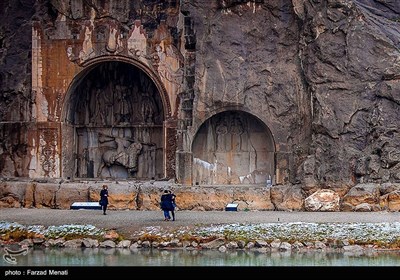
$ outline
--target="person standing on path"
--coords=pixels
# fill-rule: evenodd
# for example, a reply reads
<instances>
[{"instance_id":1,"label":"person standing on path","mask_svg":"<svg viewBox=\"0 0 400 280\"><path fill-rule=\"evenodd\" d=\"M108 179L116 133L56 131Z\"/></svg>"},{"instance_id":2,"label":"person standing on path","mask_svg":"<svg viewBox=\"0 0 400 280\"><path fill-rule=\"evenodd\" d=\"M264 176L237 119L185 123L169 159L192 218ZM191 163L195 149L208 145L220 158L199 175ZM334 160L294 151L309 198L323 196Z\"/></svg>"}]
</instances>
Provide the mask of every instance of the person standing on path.
<instances>
[{"instance_id":1,"label":"person standing on path","mask_svg":"<svg viewBox=\"0 0 400 280\"><path fill-rule=\"evenodd\" d=\"M175 220L175 213L176 203L175 201L176 195L169 190L169 193L171 201L171 207L172 205L171 209L173 209L169 211L171 211L172 219L174 222Z\"/></svg>"},{"instance_id":2,"label":"person standing on path","mask_svg":"<svg viewBox=\"0 0 400 280\"><path fill-rule=\"evenodd\" d=\"M171 218L170 213L168 212L172 211L173 214L174 212L173 212L174 210L173 203L171 194L169 190L164 190L163 194L161 196L161 201L160 206L163 211L164 217L164 221L169 221ZM173 215L174 218L174 214Z\"/></svg>"},{"instance_id":3,"label":"person standing on path","mask_svg":"<svg viewBox=\"0 0 400 280\"><path fill-rule=\"evenodd\" d=\"M106 213L108 202L108 187L107 185L103 185L103 187L101 191L100 192L100 204L102 208L103 212L103 215L106 215Z\"/></svg>"}]
</instances>

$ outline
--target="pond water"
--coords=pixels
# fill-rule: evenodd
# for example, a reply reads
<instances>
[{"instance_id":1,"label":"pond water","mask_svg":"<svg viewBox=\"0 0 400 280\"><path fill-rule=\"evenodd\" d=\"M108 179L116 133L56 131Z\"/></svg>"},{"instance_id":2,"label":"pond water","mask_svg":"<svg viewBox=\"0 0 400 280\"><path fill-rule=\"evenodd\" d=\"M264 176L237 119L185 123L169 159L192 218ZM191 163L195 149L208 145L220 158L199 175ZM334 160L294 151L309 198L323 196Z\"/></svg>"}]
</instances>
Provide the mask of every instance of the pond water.
<instances>
[{"instance_id":1,"label":"pond water","mask_svg":"<svg viewBox=\"0 0 400 280\"><path fill-rule=\"evenodd\" d=\"M124 267L133 266L137 267L170 266L219 266L273 267L320 266L381 266L400 266L400 251L377 251L358 253L313 251L299 252L260 252L239 250L222 252L215 250L189 250L177 249L171 250L145 249L135 250L115 248L30 248L16 255L15 251L6 251L3 246L0 250L2 254L0 266L6 267L65 266L113 266Z\"/></svg>"}]
</instances>

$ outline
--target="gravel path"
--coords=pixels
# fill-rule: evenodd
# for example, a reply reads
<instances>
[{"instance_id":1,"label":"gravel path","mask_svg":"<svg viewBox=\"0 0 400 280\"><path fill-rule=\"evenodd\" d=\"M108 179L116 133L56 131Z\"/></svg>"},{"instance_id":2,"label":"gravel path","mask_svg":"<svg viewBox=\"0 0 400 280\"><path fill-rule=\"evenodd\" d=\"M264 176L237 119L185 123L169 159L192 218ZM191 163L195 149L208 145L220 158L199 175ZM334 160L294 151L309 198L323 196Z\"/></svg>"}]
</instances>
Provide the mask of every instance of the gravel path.
<instances>
[{"instance_id":1,"label":"gravel path","mask_svg":"<svg viewBox=\"0 0 400 280\"><path fill-rule=\"evenodd\" d=\"M163 222L163 213L159 211L110 210L108 210L107 215L102 215L101 210L68 210L46 209L6 208L2 208L0 212L0 221L15 222L24 225L42 225L47 227L53 225L57 226L70 224L85 225L93 225L100 228L109 229L114 229L118 232L128 237L134 232L142 229L146 227L160 227L167 230L188 227L208 225L237 224L288 223L294 222L317 223L377 223L386 222L391 223L400 221L400 212L293 212L271 211L239 211L235 212L223 211L176 211L176 221Z\"/></svg>"}]
</instances>

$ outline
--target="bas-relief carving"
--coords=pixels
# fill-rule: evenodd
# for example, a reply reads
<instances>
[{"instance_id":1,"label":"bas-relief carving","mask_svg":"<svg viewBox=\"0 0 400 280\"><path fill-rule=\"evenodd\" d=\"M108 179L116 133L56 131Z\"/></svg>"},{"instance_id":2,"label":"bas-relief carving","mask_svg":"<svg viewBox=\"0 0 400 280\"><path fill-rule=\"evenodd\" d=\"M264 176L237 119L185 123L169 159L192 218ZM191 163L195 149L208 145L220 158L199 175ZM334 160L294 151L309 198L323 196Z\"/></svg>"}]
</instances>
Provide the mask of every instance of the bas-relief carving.
<instances>
[{"instance_id":1,"label":"bas-relief carving","mask_svg":"<svg viewBox=\"0 0 400 280\"><path fill-rule=\"evenodd\" d=\"M164 155L163 146L163 110L161 98L153 82L143 72L129 64L118 62L101 63L89 73L76 88L75 95L77 107L74 111L74 121L77 126L77 177L102 178L106 177L121 178L159 178L164 177L163 170Z\"/></svg>"},{"instance_id":2,"label":"bas-relief carving","mask_svg":"<svg viewBox=\"0 0 400 280\"><path fill-rule=\"evenodd\" d=\"M175 102L174 94L180 93L183 84L183 80L184 74L182 64L183 66L183 58L181 53L177 50L175 46L166 44L163 42L155 47L155 52L153 55L153 65L156 69L170 97L173 112L176 105Z\"/></svg>"},{"instance_id":3,"label":"bas-relief carving","mask_svg":"<svg viewBox=\"0 0 400 280\"><path fill-rule=\"evenodd\" d=\"M167 40L173 40L173 36L168 29L165 30L164 24L160 28L160 18L164 18L168 13L176 14L179 5L171 6L167 11L159 8L157 3L137 3L134 5L128 1L114 1L107 4L101 3L82 3L82 1L74 1L62 4L58 2L51 3L50 6L58 18L54 21L48 21L45 33L49 39L62 39L76 41L66 47L67 55L71 61L81 64L96 56L120 54L134 58L139 59L147 65L151 67L151 60L148 56L147 50L152 49L151 42L148 42L146 33L152 34L158 30L163 30ZM82 30L69 35L71 29L75 29L77 25L83 26L88 25ZM144 17L147 27L143 29L142 20ZM100 25L100 29L106 26L106 30L97 31ZM84 36L83 40L79 37ZM73 57L70 53L74 53Z\"/></svg>"},{"instance_id":4,"label":"bas-relief carving","mask_svg":"<svg viewBox=\"0 0 400 280\"><path fill-rule=\"evenodd\" d=\"M128 39L127 40L127 44L128 50L130 54L139 59L143 59L147 54L146 50L147 40L145 35L144 34L140 21L136 21L134 25L130 35Z\"/></svg>"},{"instance_id":5,"label":"bas-relief carving","mask_svg":"<svg viewBox=\"0 0 400 280\"><path fill-rule=\"evenodd\" d=\"M73 28L70 32L71 39L76 40L76 42L67 46L66 51L66 55L71 62L82 64L91 59L99 56L120 54L129 56L134 59L136 59L149 66L158 64L154 61L159 60L153 55L148 55L147 51L148 47L147 39L139 20L130 29L126 26L122 26L114 21L110 21L106 23L101 23L91 22L90 26L85 26L83 34L84 38L81 44L79 41L81 31Z\"/></svg>"},{"instance_id":6,"label":"bas-relief carving","mask_svg":"<svg viewBox=\"0 0 400 280\"><path fill-rule=\"evenodd\" d=\"M75 21L62 15L57 18L61 25L57 25L51 34L46 31L50 39L68 40L65 51L67 57L71 62L82 64L93 58L101 56L112 56L116 54L127 55L139 60L147 65L152 66L152 60L160 70L159 75L171 99L166 101L175 103L176 98L172 95L180 88L183 80L183 70L181 66L183 58L177 49L172 46L164 46L159 50L154 52L154 57L148 55L147 50L154 50L154 46L150 46L140 20L129 26L112 19L94 17L95 12L91 8L90 19L83 22L78 26ZM73 122L80 127L85 126L92 128L98 127L121 126L132 127L136 125L151 126L162 126L164 116L162 103L157 89L148 77L144 78L145 74L141 74L139 83L126 80L122 73L120 78L114 74L107 77L103 74L97 75L96 79L88 79L84 78L82 84L88 83L86 88L78 87L76 95L83 97L74 99L76 106L72 105L74 116L70 115ZM91 157L91 147L80 148L81 155L77 155L80 159L77 164L78 173L91 177L96 175L98 168L96 160ZM150 142L162 142L157 146L147 145L142 149L150 152L145 155L155 153L147 158L157 158L157 168L149 168L153 174L163 174L158 170L163 168L164 160L159 159L166 156L163 152L163 140L154 140L155 137L163 139L162 128L161 132L153 133ZM105 85L104 79L114 81L109 85ZM174 169L174 165L169 165L169 170ZM62 26L62 32L56 32L61 30L57 26ZM75 20L82 20L79 15ZM147 176L145 171L142 176ZM79 10L74 14L80 14ZM108 71L99 71L105 73Z\"/></svg>"},{"instance_id":7,"label":"bas-relief carving","mask_svg":"<svg viewBox=\"0 0 400 280\"><path fill-rule=\"evenodd\" d=\"M68 58L71 62L75 62L81 64L97 56L109 55L113 55L118 54L124 52L124 45L120 36L122 36L126 33L118 30L118 28L114 26L116 24L104 25L100 25L96 26L92 23L91 25L84 27L84 38L82 44L77 44L77 43L68 45L66 49L66 53ZM79 40L79 31L72 30L71 35L72 39Z\"/></svg>"},{"instance_id":8,"label":"bas-relief carving","mask_svg":"<svg viewBox=\"0 0 400 280\"><path fill-rule=\"evenodd\" d=\"M86 26L85 28L83 46L82 44L82 49L80 50L79 55L80 62L83 62L95 56L95 53L93 48L92 39L92 33L93 27L91 26Z\"/></svg>"},{"instance_id":9,"label":"bas-relief carving","mask_svg":"<svg viewBox=\"0 0 400 280\"><path fill-rule=\"evenodd\" d=\"M217 124L215 128L216 140L216 144L215 151L226 152L234 151L238 152L242 151L242 146L244 141L248 140L248 135L242 135L246 132L242 122L239 116L222 116L217 120ZM229 121L229 126L227 125Z\"/></svg>"},{"instance_id":10,"label":"bas-relief carving","mask_svg":"<svg viewBox=\"0 0 400 280\"><path fill-rule=\"evenodd\" d=\"M100 178L160 178L163 176L162 171L162 166L158 164L163 162L162 138L161 129L152 131L151 136L144 137L145 132L140 128L81 128L77 130L78 140L77 167L77 177ZM152 137L154 137L156 142L152 142ZM149 141L144 141L145 138L149 138Z\"/></svg>"},{"instance_id":11,"label":"bas-relief carving","mask_svg":"<svg viewBox=\"0 0 400 280\"><path fill-rule=\"evenodd\" d=\"M104 147L109 147L108 145L102 146L103 143L111 141L115 142L117 145L117 149L111 149L107 148L102 154L101 159L101 163L96 176L101 177L102 173L104 167L110 167L113 165L118 165L122 166L126 168L128 172L128 177L133 177L138 168L138 156L142 150L142 144L131 139L123 137L111 136L103 135L99 134L99 148ZM108 177L113 177L109 170L110 176Z\"/></svg>"},{"instance_id":12,"label":"bas-relief carving","mask_svg":"<svg viewBox=\"0 0 400 280\"><path fill-rule=\"evenodd\" d=\"M56 129L47 128L49 129L43 129L39 130L39 157L40 165L42 169L41 172L44 177L53 177L58 175L57 168L57 163L58 158L57 153L58 133Z\"/></svg>"},{"instance_id":13,"label":"bas-relief carving","mask_svg":"<svg viewBox=\"0 0 400 280\"><path fill-rule=\"evenodd\" d=\"M166 161L166 176L171 178L175 177L176 166L175 157L175 153L177 149L176 135L176 131L175 127L173 128L168 128L167 126L166 131L167 138L166 140L167 144L165 154L167 160Z\"/></svg>"},{"instance_id":14,"label":"bas-relief carving","mask_svg":"<svg viewBox=\"0 0 400 280\"><path fill-rule=\"evenodd\" d=\"M87 125L98 126L124 125L131 124L162 125L162 121L163 115L161 99L154 85L148 77L126 64L123 66L112 63L104 64L93 70L77 89L77 93L81 100L78 103L78 109L76 112L76 118L78 123Z\"/></svg>"},{"instance_id":15,"label":"bas-relief carving","mask_svg":"<svg viewBox=\"0 0 400 280\"><path fill-rule=\"evenodd\" d=\"M110 26L110 28L108 36L108 41L106 47L105 47L108 52L113 53L122 52L123 50L123 46L121 41L119 37L120 34L116 28Z\"/></svg>"},{"instance_id":16,"label":"bas-relief carving","mask_svg":"<svg viewBox=\"0 0 400 280\"><path fill-rule=\"evenodd\" d=\"M203 124L196 136L193 146L193 171L194 183L203 184L264 184L268 178L274 174L274 162L272 142L268 138L266 131L260 131L256 126L261 126L260 122L247 115L235 112L218 114Z\"/></svg>"}]
</instances>

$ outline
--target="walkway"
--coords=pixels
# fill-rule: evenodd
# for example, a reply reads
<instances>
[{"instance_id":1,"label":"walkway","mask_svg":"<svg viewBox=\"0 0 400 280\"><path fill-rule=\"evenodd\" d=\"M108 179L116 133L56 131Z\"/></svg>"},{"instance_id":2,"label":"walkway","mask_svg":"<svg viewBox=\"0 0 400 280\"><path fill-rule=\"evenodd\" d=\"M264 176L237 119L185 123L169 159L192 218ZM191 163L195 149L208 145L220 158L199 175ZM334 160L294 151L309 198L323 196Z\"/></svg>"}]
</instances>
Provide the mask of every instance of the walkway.
<instances>
[{"instance_id":1,"label":"walkway","mask_svg":"<svg viewBox=\"0 0 400 280\"><path fill-rule=\"evenodd\" d=\"M396 222L400 221L400 212L293 212L271 211L239 211L235 212L223 211L176 211L176 221L163 222L163 215L162 211L108 210L106 215L102 215L102 210L69 210L47 209L7 208L2 208L0 212L0 221L16 222L25 225L43 225L47 227L53 225L78 224L90 224L101 228L114 229L123 234L128 234L141 228L153 226L160 226L166 228L190 227L195 225L243 223L255 224L262 223L312 222L319 223L324 222L333 223L354 223L359 222L366 223L389 222Z\"/></svg>"}]
</instances>

